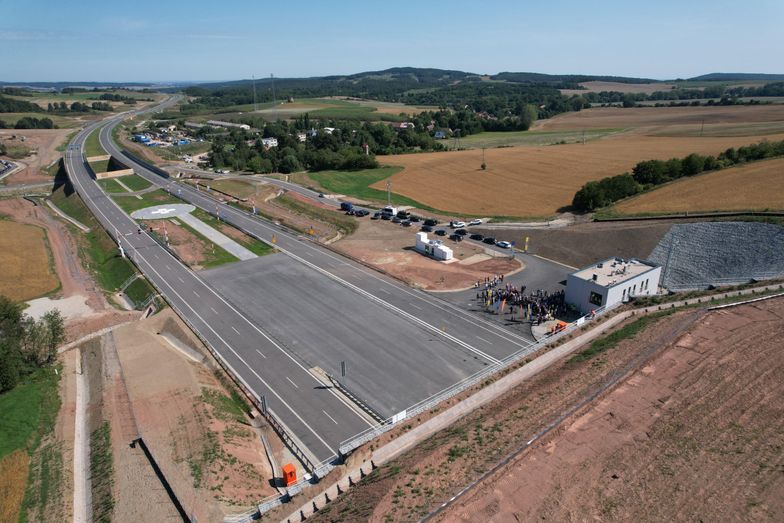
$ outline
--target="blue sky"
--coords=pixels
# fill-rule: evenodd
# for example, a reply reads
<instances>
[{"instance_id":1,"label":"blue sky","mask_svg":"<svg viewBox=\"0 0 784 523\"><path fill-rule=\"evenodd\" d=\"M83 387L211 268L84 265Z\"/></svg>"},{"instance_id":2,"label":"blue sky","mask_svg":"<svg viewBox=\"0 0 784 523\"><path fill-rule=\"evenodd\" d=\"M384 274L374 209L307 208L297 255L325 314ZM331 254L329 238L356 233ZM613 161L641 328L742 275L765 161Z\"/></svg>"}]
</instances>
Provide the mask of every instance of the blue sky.
<instances>
[{"instance_id":1,"label":"blue sky","mask_svg":"<svg viewBox=\"0 0 784 523\"><path fill-rule=\"evenodd\" d=\"M624 75L669 79L719 71L784 73L784 0L712 1L539 1L428 1L390 0L382 2L365 1L267 0L247 1L143 1L133 2L38 0L0 0L0 81L136 81L225 80L274 75L280 77L354 73L397 66L434 67L484 73L519 71Z\"/></svg>"}]
</instances>

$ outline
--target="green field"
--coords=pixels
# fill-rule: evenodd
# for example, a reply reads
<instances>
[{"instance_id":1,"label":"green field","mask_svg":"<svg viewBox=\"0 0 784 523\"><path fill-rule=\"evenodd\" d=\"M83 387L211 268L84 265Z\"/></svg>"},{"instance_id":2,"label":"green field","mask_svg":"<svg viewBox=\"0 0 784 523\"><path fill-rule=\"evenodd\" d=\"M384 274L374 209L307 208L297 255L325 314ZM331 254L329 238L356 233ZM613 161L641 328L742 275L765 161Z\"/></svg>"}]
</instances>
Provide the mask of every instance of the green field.
<instances>
[{"instance_id":1,"label":"green field","mask_svg":"<svg viewBox=\"0 0 784 523\"><path fill-rule=\"evenodd\" d=\"M100 144L99 139L99 135L100 129L96 129L96 130L90 133L86 139L84 143L84 149L86 157L101 156L107 154Z\"/></svg>"},{"instance_id":2,"label":"green field","mask_svg":"<svg viewBox=\"0 0 784 523\"><path fill-rule=\"evenodd\" d=\"M111 179L105 179L97 180L97 184L107 193L122 193L127 191L115 181L117 180L109 178Z\"/></svg>"},{"instance_id":3,"label":"green field","mask_svg":"<svg viewBox=\"0 0 784 523\"><path fill-rule=\"evenodd\" d=\"M22 449L29 453L38 446L41 436L47 432L53 427L60 403L58 391L59 376L55 372L55 368L43 368L26 377L23 381L13 389L0 395L0 459L17 449Z\"/></svg>"},{"instance_id":4,"label":"green field","mask_svg":"<svg viewBox=\"0 0 784 523\"><path fill-rule=\"evenodd\" d=\"M103 173L109 171L110 160L102 160L91 162L89 164L95 173Z\"/></svg>"},{"instance_id":5,"label":"green field","mask_svg":"<svg viewBox=\"0 0 784 523\"><path fill-rule=\"evenodd\" d=\"M165 204L178 203L183 203L179 199L169 194L161 189L156 190L145 194L140 199L135 196L114 196L113 198L124 211L129 214L139 209Z\"/></svg>"},{"instance_id":6,"label":"green field","mask_svg":"<svg viewBox=\"0 0 784 523\"><path fill-rule=\"evenodd\" d=\"M324 171L307 173L308 177L328 192L350 196L364 200L387 202L387 195L386 191L368 187L377 182L388 178L401 170L400 167L385 166L380 168L355 171ZM391 198L393 204L412 206L425 209L421 204L410 198L392 193Z\"/></svg>"},{"instance_id":7,"label":"green field","mask_svg":"<svg viewBox=\"0 0 784 523\"><path fill-rule=\"evenodd\" d=\"M151 284L145 279L140 277L133 281L124 291L126 296L138 307L149 298L150 295L155 293L155 291Z\"/></svg>"},{"instance_id":8,"label":"green field","mask_svg":"<svg viewBox=\"0 0 784 523\"><path fill-rule=\"evenodd\" d=\"M143 178L137 175L133 174L131 175L127 175L116 178L132 190L135 191L140 191L149 188L152 184Z\"/></svg>"},{"instance_id":9,"label":"green field","mask_svg":"<svg viewBox=\"0 0 784 523\"><path fill-rule=\"evenodd\" d=\"M586 141L600 138L624 131L621 129L593 129L584 131L522 131L500 132L484 132L459 138L459 148L489 148L519 146L541 146L565 143L581 143L584 137ZM439 142L451 149L454 145L454 139L446 139Z\"/></svg>"},{"instance_id":10,"label":"green field","mask_svg":"<svg viewBox=\"0 0 784 523\"><path fill-rule=\"evenodd\" d=\"M261 256L274 252L274 248L267 244L243 233L242 239L233 238L235 241L255 254ZM233 227L221 221L212 215L201 209L197 208L191 213L196 217L215 229L220 231L224 227Z\"/></svg>"},{"instance_id":11,"label":"green field","mask_svg":"<svg viewBox=\"0 0 784 523\"><path fill-rule=\"evenodd\" d=\"M72 128L82 126L83 122L78 121L74 118L60 116L44 112L42 113L0 113L0 118L9 128L13 128L19 119L26 117L41 119L43 118L47 118L51 119L56 127L61 128ZM79 113L80 115L84 115L86 113Z\"/></svg>"}]
</instances>

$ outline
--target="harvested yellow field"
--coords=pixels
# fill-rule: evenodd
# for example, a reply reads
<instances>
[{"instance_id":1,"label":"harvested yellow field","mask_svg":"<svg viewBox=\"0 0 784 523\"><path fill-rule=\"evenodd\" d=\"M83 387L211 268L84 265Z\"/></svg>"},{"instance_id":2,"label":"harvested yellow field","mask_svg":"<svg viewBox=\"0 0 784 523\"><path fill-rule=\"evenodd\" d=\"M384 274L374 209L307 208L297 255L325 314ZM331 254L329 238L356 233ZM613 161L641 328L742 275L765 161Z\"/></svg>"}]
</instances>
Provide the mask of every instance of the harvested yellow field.
<instances>
[{"instance_id":1,"label":"harvested yellow field","mask_svg":"<svg viewBox=\"0 0 784 523\"><path fill-rule=\"evenodd\" d=\"M59 285L59 281L51 265L46 235L44 230L34 226L21 224L7 220L0 220L0 265L3 269L0 273L0 293L15 301L24 301L40 296L56 289Z\"/></svg>"},{"instance_id":2,"label":"harvested yellow field","mask_svg":"<svg viewBox=\"0 0 784 523\"><path fill-rule=\"evenodd\" d=\"M25 451L19 449L1 459L0 460L0 521L4 522L17 521L23 500L28 474L29 457Z\"/></svg>"},{"instance_id":3,"label":"harvested yellow field","mask_svg":"<svg viewBox=\"0 0 784 523\"><path fill-rule=\"evenodd\" d=\"M576 95L580 95L591 92L595 92L612 91L626 93L639 93L650 94L654 92L671 90L674 86L673 84L661 83L646 83L638 84L604 81L590 81L578 84L585 89L561 89L561 93L567 96Z\"/></svg>"},{"instance_id":4,"label":"harvested yellow field","mask_svg":"<svg viewBox=\"0 0 784 523\"><path fill-rule=\"evenodd\" d=\"M784 159L773 159L727 169L677 181L650 192L629 199L614 206L613 210L623 214L669 213L713 211L762 210L784 210Z\"/></svg>"},{"instance_id":5,"label":"harvested yellow field","mask_svg":"<svg viewBox=\"0 0 784 523\"><path fill-rule=\"evenodd\" d=\"M639 161L650 159L666 159L685 156L691 153L716 154L727 149L760 141L764 137L695 137L681 138L644 136L636 134L623 134L581 144L490 149L485 151L486 171L481 170L482 150L473 150L378 157L379 162L386 165L398 165L405 168L391 177L394 192L411 198L430 207L459 214L485 216L538 217L554 215L570 204L576 191L586 182L627 172ZM383 179L370 187L385 190ZM784 139L784 135L767 136L771 141Z\"/></svg>"}]
</instances>

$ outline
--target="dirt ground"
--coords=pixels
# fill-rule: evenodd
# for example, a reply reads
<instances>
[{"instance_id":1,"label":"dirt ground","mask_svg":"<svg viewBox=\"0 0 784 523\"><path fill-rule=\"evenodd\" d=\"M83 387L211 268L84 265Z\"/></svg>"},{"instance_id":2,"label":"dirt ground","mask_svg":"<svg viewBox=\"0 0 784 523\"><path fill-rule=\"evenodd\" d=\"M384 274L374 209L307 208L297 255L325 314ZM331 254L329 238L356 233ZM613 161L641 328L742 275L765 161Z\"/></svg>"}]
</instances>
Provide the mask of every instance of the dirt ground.
<instances>
[{"instance_id":1,"label":"dirt ground","mask_svg":"<svg viewBox=\"0 0 784 523\"><path fill-rule=\"evenodd\" d=\"M784 186L784 159L772 159L708 173L672 183L655 190L621 202L613 206L613 210L623 214L694 212L720 210L728 211L741 210L784 210L784 191L773 189Z\"/></svg>"},{"instance_id":2,"label":"dirt ground","mask_svg":"<svg viewBox=\"0 0 784 523\"><path fill-rule=\"evenodd\" d=\"M252 429L224 411L221 401L228 393L207 367L192 361L162 339L158 332L169 333L196 349L198 343L169 309L149 319L117 329L103 340L104 365L103 411L111 423L115 474L113 491L115 500L114 521L161 521L177 517L176 513L140 448L131 449L128 443L139 435L143 438L179 499L188 512L203 521L221 520L224 514L245 511L252 503L274 493L268 481L272 476L260 441Z\"/></svg>"},{"instance_id":3,"label":"dirt ground","mask_svg":"<svg viewBox=\"0 0 784 523\"><path fill-rule=\"evenodd\" d=\"M633 338L622 342L614 348L590 359L578 362L562 361L539 373L532 379L468 415L451 427L438 433L398 458L380 467L367 478L311 519L316 522L339 521L405 522L418 520L450 498L485 471L522 446L536 434L581 403L588 400L625 368L634 368L643 356L665 346L672 340L675 332L687 328L699 314L692 311L674 315L651 326Z\"/></svg>"},{"instance_id":4,"label":"dirt ground","mask_svg":"<svg viewBox=\"0 0 784 523\"><path fill-rule=\"evenodd\" d=\"M207 242L193 234L192 232L181 225L170 220L145 220L140 222L145 225L149 230L153 230L162 238L168 237L171 248L175 251L182 261L195 270L200 270L207 256L213 247L211 242Z\"/></svg>"},{"instance_id":5,"label":"dirt ground","mask_svg":"<svg viewBox=\"0 0 784 523\"><path fill-rule=\"evenodd\" d=\"M580 144L499 148L484 151L487 170L481 170L483 150L471 150L377 157L381 164L404 166L403 170L391 176L394 191L431 207L457 213L482 216L542 217L555 215L571 204L575 192L586 182L628 172L638 161L682 157L692 153L717 154L729 148L757 142L765 138L772 140L784 140L784 134L763 136L721 137L679 137L645 136L634 133L623 133ZM371 186L383 190L386 182L382 181ZM781 106L779 117L784 121L784 106ZM771 106L774 114L779 106ZM654 112L660 109L641 109Z\"/></svg>"},{"instance_id":6,"label":"dirt ground","mask_svg":"<svg viewBox=\"0 0 784 523\"><path fill-rule=\"evenodd\" d=\"M592 222L575 224L567 227L530 229L476 229L483 234L491 234L500 240L515 241L521 246L524 237L529 237L529 252L574 267L580 268L600 260L615 256L646 259L664 235L676 221L668 220L639 222Z\"/></svg>"},{"instance_id":7,"label":"dirt ground","mask_svg":"<svg viewBox=\"0 0 784 523\"><path fill-rule=\"evenodd\" d=\"M23 145L34 150L32 155L17 162L27 167L5 179L7 185L36 183L52 181L52 177L47 174L44 170L62 157L62 153L56 148L63 144L73 129L32 129L28 130L6 130L0 131L0 140L5 142ZM12 135L25 136L25 142L21 142L18 138L11 140Z\"/></svg>"},{"instance_id":8,"label":"dirt ground","mask_svg":"<svg viewBox=\"0 0 784 523\"><path fill-rule=\"evenodd\" d=\"M54 297L68 298L74 296L85 297L87 306L92 310L92 314L68 321L66 325L68 339L73 340L96 330L136 318L138 313L119 311L111 306L83 266L78 255L76 243L69 230L61 221L53 216L47 208L41 205L36 206L23 198L0 200L0 214L6 215L19 222L45 228L56 275L60 282L60 288Z\"/></svg>"},{"instance_id":9,"label":"dirt ground","mask_svg":"<svg viewBox=\"0 0 784 523\"><path fill-rule=\"evenodd\" d=\"M580 415L489 478L440 518L444 521L614 520L619 521L716 521L730 519L780 522L784 516L784 434L781 423L784 415L782 371L784 362L780 349L784 342L784 300L777 299L711 313L692 326L688 332Z\"/></svg>"},{"instance_id":10,"label":"dirt ground","mask_svg":"<svg viewBox=\"0 0 784 523\"><path fill-rule=\"evenodd\" d=\"M522 269L522 264L518 260L505 256L491 256L487 253L497 254L470 242L456 243L447 239L444 244L453 249L454 257L457 261L452 263L440 262L419 253L413 249L417 228L404 228L389 221L364 219L359 219L359 227L354 234L335 243L335 248L378 268L414 286L428 290L451 290L467 288L485 277L501 274L507 275ZM445 239L434 235L428 237Z\"/></svg>"}]
</instances>

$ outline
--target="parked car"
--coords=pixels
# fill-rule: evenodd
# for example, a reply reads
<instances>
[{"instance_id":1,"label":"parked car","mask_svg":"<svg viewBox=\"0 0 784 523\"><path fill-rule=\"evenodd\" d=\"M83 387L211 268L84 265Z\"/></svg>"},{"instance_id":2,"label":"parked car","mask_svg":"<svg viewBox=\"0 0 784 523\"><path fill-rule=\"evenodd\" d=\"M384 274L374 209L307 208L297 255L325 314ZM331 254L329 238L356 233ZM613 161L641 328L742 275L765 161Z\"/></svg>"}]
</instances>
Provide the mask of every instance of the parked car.
<instances>
[{"instance_id":1,"label":"parked car","mask_svg":"<svg viewBox=\"0 0 784 523\"><path fill-rule=\"evenodd\" d=\"M470 239L480 241L484 239L484 236L481 234L475 233L470 235Z\"/></svg>"},{"instance_id":2,"label":"parked car","mask_svg":"<svg viewBox=\"0 0 784 523\"><path fill-rule=\"evenodd\" d=\"M430 226L434 226L438 225L438 221L437 220L432 218L429 218L424 220L424 224Z\"/></svg>"},{"instance_id":3,"label":"parked car","mask_svg":"<svg viewBox=\"0 0 784 523\"><path fill-rule=\"evenodd\" d=\"M511 243L507 241L498 241L497 243L496 241L496 246L501 247L499 248L509 249L512 247Z\"/></svg>"},{"instance_id":4,"label":"parked car","mask_svg":"<svg viewBox=\"0 0 784 523\"><path fill-rule=\"evenodd\" d=\"M483 223L481 219L473 219L475 220L471 220L468 224L470 226L479 225Z\"/></svg>"},{"instance_id":5,"label":"parked car","mask_svg":"<svg viewBox=\"0 0 784 523\"><path fill-rule=\"evenodd\" d=\"M409 218L410 221L416 223L420 222L421 220L421 218L417 216L413 215L412 214Z\"/></svg>"},{"instance_id":6,"label":"parked car","mask_svg":"<svg viewBox=\"0 0 784 523\"><path fill-rule=\"evenodd\" d=\"M401 223L402 226L405 227L410 227L412 224L410 220L403 220Z\"/></svg>"},{"instance_id":7,"label":"parked car","mask_svg":"<svg viewBox=\"0 0 784 523\"><path fill-rule=\"evenodd\" d=\"M419 229L423 232L432 232L433 230L434 229L430 226L428 225L424 225Z\"/></svg>"},{"instance_id":8,"label":"parked car","mask_svg":"<svg viewBox=\"0 0 784 523\"><path fill-rule=\"evenodd\" d=\"M454 233L461 236L464 236L468 234L468 231L465 229L457 229Z\"/></svg>"},{"instance_id":9,"label":"parked car","mask_svg":"<svg viewBox=\"0 0 784 523\"><path fill-rule=\"evenodd\" d=\"M404 210L400 210L396 215L397 217L405 219L409 217L409 212Z\"/></svg>"},{"instance_id":10,"label":"parked car","mask_svg":"<svg viewBox=\"0 0 784 523\"><path fill-rule=\"evenodd\" d=\"M456 242L459 242L463 240L463 236L455 233L449 236L449 240L450 239Z\"/></svg>"},{"instance_id":11,"label":"parked car","mask_svg":"<svg viewBox=\"0 0 784 523\"><path fill-rule=\"evenodd\" d=\"M318 196L320 198L324 198L324 194L323 193L319 193Z\"/></svg>"},{"instance_id":12,"label":"parked car","mask_svg":"<svg viewBox=\"0 0 784 523\"><path fill-rule=\"evenodd\" d=\"M401 223L403 221L400 217L396 216L395 215L392 219L392 222L395 223Z\"/></svg>"},{"instance_id":13,"label":"parked car","mask_svg":"<svg viewBox=\"0 0 784 523\"><path fill-rule=\"evenodd\" d=\"M488 244L493 245L496 243L496 239L493 237L485 237L483 240L484 243Z\"/></svg>"},{"instance_id":14,"label":"parked car","mask_svg":"<svg viewBox=\"0 0 784 523\"><path fill-rule=\"evenodd\" d=\"M347 212L353 210L353 203L351 202L341 202L340 207L340 209Z\"/></svg>"},{"instance_id":15,"label":"parked car","mask_svg":"<svg viewBox=\"0 0 784 523\"><path fill-rule=\"evenodd\" d=\"M381 213L379 212L375 212L371 217L372 220L377 220L381 218Z\"/></svg>"},{"instance_id":16,"label":"parked car","mask_svg":"<svg viewBox=\"0 0 784 523\"><path fill-rule=\"evenodd\" d=\"M451 220L450 225L452 228L461 228L466 227L466 226L465 222L459 221L452 221Z\"/></svg>"},{"instance_id":17,"label":"parked car","mask_svg":"<svg viewBox=\"0 0 784 523\"><path fill-rule=\"evenodd\" d=\"M391 215L386 213L382 213L381 215L381 219L385 220L389 220L391 219Z\"/></svg>"},{"instance_id":18,"label":"parked car","mask_svg":"<svg viewBox=\"0 0 784 523\"><path fill-rule=\"evenodd\" d=\"M365 209L355 209L354 211L354 215L358 217L363 217L368 215L369 213L369 211Z\"/></svg>"},{"instance_id":19,"label":"parked car","mask_svg":"<svg viewBox=\"0 0 784 523\"><path fill-rule=\"evenodd\" d=\"M446 236L447 233L446 232L444 229L439 229L435 231L435 234L439 236Z\"/></svg>"}]
</instances>

